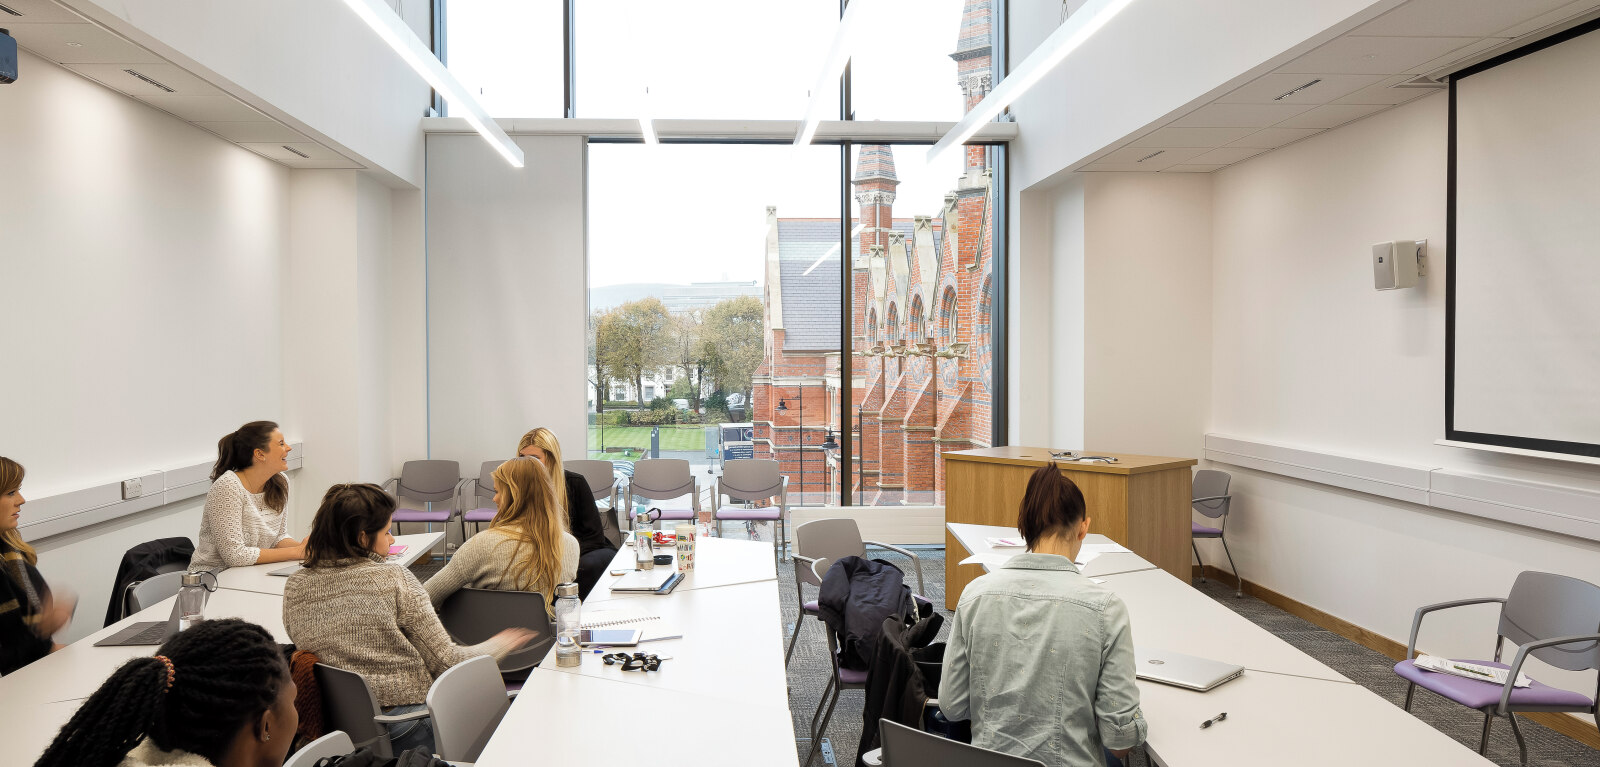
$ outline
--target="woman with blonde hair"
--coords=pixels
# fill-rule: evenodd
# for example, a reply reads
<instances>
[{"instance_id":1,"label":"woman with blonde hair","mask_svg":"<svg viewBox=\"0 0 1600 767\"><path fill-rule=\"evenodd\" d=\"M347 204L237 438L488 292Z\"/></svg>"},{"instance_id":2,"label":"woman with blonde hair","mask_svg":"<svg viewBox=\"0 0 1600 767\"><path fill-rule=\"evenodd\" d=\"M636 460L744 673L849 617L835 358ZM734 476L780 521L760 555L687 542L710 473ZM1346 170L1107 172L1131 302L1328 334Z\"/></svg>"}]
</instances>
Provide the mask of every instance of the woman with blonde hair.
<instances>
[{"instance_id":1,"label":"woman with blonde hair","mask_svg":"<svg viewBox=\"0 0 1600 767\"><path fill-rule=\"evenodd\" d=\"M556 496L562 503L567 516L568 528L579 543L580 553L577 568L577 581L580 587L580 596L585 598L616 555L616 549L606 537L590 486L583 475L564 469L560 445L553 432L547 428L537 427L524 434L518 444L518 455L536 458L542 463L553 484Z\"/></svg>"},{"instance_id":2,"label":"woman with blonde hair","mask_svg":"<svg viewBox=\"0 0 1600 767\"><path fill-rule=\"evenodd\" d=\"M493 473L494 501L498 510L488 529L464 541L449 562L424 585L436 610L461 587L535 592L545 595L547 612L557 584L571 581L576 575L579 557L579 542L566 530L566 519L549 476L540 462L523 456L501 464Z\"/></svg>"},{"instance_id":3,"label":"woman with blonde hair","mask_svg":"<svg viewBox=\"0 0 1600 767\"><path fill-rule=\"evenodd\" d=\"M0 675L8 674L58 649L51 637L68 625L75 607L75 600L69 597L55 598L37 568L37 554L21 537L18 528L25 499L20 490L25 471L19 462L0 456L0 568L4 574L0 576Z\"/></svg>"}]
</instances>

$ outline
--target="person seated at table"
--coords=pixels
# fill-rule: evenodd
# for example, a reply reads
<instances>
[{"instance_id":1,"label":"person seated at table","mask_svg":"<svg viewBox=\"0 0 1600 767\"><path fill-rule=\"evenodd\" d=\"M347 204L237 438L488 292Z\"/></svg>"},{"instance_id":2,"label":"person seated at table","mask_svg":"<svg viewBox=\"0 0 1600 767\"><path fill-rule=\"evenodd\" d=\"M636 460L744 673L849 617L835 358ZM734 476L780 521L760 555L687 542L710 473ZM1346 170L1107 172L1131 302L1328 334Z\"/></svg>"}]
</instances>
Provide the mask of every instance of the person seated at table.
<instances>
[{"instance_id":1,"label":"person seated at table","mask_svg":"<svg viewBox=\"0 0 1600 767\"><path fill-rule=\"evenodd\" d=\"M238 619L206 620L170 638L153 656L133 658L122 665L85 701L38 760L34 767L256 767L283 765L299 721L294 704L296 688L282 650L265 628Z\"/></svg>"},{"instance_id":2,"label":"person seated at table","mask_svg":"<svg viewBox=\"0 0 1600 767\"><path fill-rule=\"evenodd\" d=\"M395 500L375 484L342 484L331 487L323 497L307 537L304 568L289 577L283 594L284 625L296 648L316 655L323 663L361 675L387 714L409 713L425 709L425 698L435 678L451 667L477 656L488 655L500 660L536 636L527 629L507 629L481 643L465 647L455 644L441 623L423 586L408 568L385 562L393 539L389 526L396 507ZM424 718L389 727L395 753L417 746L433 747L432 722Z\"/></svg>"},{"instance_id":3,"label":"person seated at table","mask_svg":"<svg viewBox=\"0 0 1600 767\"><path fill-rule=\"evenodd\" d=\"M1079 488L1052 463L1030 475L1017 522L1028 550L967 585L959 601L945 655L938 697L941 710L949 720L971 720L973 745L1054 765L1115 765L1147 737L1147 725L1139 705L1133 645L1127 610L1118 596L1081 574L1074 563L1089 528L1085 500Z\"/></svg>"},{"instance_id":4,"label":"person seated at table","mask_svg":"<svg viewBox=\"0 0 1600 767\"><path fill-rule=\"evenodd\" d=\"M518 455L536 457L545 466L568 518L568 529L579 543L580 553L576 578L580 588L580 598L587 597L618 551L607 538L590 485L582 474L565 470L563 466L561 448L553 432L546 427L537 427L527 432L518 443Z\"/></svg>"},{"instance_id":5,"label":"person seated at table","mask_svg":"<svg viewBox=\"0 0 1600 767\"><path fill-rule=\"evenodd\" d=\"M212 483L206 499L196 549L189 566L189 570L205 570L298 560L304 555L302 543L286 535L286 517L284 510L288 495L287 458L291 449L277 425L269 420L247 423L218 442L218 457L210 476Z\"/></svg>"},{"instance_id":6,"label":"person seated at table","mask_svg":"<svg viewBox=\"0 0 1600 767\"><path fill-rule=\"evenodd\" d=\"M37 553L21 537L18 527L25 499L20 490L25 471L19 462L0 456L0 568L5 572L0 578L0 675L9 674L59 648L50 638L69 623L76 605L75 599L66 595L57 595L50 589L37 568Z\"/></svg>"},{"instance_id":7,"label":"person seated at table","mask_svg":"<svg viewBox=\"0 0 1600 767\"><path fill-rule=\"evenodd\" d=\"M538 592L545 596L547 613L557 584L571 581L577 573L580 548L574 536L567 532L565 513L544 466L535 458L523 457L504 462L493 472L494 500L498 511L487 529L466 540L447 564L424 584L436 610L461 587Z\"/></svg>"}]
</instances>

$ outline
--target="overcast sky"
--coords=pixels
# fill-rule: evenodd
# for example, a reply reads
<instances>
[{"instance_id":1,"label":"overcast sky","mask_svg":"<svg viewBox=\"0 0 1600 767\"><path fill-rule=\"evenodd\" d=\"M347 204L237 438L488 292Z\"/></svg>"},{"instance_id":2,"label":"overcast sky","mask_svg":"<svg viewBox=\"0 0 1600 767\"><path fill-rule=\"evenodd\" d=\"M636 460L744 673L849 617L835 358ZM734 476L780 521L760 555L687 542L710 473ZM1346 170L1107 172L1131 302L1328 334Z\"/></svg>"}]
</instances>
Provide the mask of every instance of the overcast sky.
<instances>
[{"instance_id":1,"label":"overcast sky","mask_svg":"<svg viewBox=\"0 0 1600 767\"><path fill-rule=\"evenodd\" d=\"M590 145L589 232L591 286L636 282L678 282L762 279L766 205L777 205L779 217L838 217L839 148L830 146ZM577 0L579 117L802 119L837 23L837 0L702 0L688 4L657 0ZM558 117L562 109L560 0L449 0L447 64L495 117ZM962 110L954 60L963 0L874 0L864 26L870 32L852 62L856 119L958 120ZM961 172L960 152L947 152L932 169L924 164L925 146L903 146L894 151L900 183L895 216L935 215ZM824 96L837 105L837 83Z\"/></svg>"}]
</instances>

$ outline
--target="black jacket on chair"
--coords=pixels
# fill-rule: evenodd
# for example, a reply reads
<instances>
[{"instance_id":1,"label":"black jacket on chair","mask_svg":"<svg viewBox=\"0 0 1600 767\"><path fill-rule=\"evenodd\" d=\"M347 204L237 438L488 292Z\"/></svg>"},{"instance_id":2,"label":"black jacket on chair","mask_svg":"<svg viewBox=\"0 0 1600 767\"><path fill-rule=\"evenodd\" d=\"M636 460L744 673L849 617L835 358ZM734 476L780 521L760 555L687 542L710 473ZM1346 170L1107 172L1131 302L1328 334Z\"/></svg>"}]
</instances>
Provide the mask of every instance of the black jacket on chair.
<instances>
[{"instance_id":1,"label":"black jacket on chair","mask_svg":"<svg viewBox=\"0 0 1600 767\"><path fill-rule=\"evenodd\" d=\"M194 553L194 546L190 539L183 537L172 537L145 542L130 549L125 553L118 570L107 611L104 625L108 626L122 619L128 585L167 572L185 569Z\"/></svg>"},{"instance_id":2,"label":"black jacket on chair","mask_svg":"<svg viewBox=\"0 0 1600 767\"><path fill-rule=\"evenodd\" d=\"M910 590L904 583L903 571L891 563L850 556L834 561L824 576L818 601L819 616L838 640L840 667L855 670L867 670L871 665L884 620L892 616L910 616L915 609Z\"/></svg>"},{"instance_id":3,"label":"black jacket on chair","mask_svg":"<svg viewBox=\"0 0 1600 767\"><path fill-rule=\"evenodd\" d=\"M885 719L922 731L928 701L937 692L939 671L945 645L941 643L930 645L943 623L943 616L932 612L930 605L929 616L908 626L900 615L884 619L866 684L861 737L857 750L857 767L867 767L861 756L881 746L879 719Z\"/></svg>"}]
</instances>

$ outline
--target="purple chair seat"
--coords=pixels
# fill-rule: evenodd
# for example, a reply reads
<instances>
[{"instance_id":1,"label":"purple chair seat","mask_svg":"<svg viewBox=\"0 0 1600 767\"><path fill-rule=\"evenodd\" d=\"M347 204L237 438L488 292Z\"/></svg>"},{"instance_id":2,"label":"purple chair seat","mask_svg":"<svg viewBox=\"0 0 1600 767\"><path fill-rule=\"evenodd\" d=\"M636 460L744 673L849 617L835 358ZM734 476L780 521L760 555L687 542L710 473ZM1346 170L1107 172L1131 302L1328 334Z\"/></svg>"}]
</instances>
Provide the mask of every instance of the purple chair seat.
<instances>
[{"instance_id":1,"label":"purple chair seat","mask_svg":"<svg viewBox=\"0 0 1600 767\"><path fill-rule=\"evenodd\" d=\"M395 510L393 517L393 522L425 522L429 523L438 522L448 522L452 515L451 510L431 511L403 508Z\"/></svg>"},{"instance_id":2,"label":"purple chair seat","mask_svg":"<svg viewBox=\"0 0 1600 767\"><path fill-rule=\"evenodd\" d=\"M1191 522L1193 536L1218 536L1222 535L1221 529L1203 526L1197 523Z\"/></svg>"},{"instance_id":3,"label":"purple chair seat","mask_svg":"<svg viewBox=\"0 0 1600 767\"><path fill-rule=\"evenodd\" d=\"M840 667L839 672L839 677L841 682L845 684L858 685L862 685L866 683L869 671L863 670L855 670Z\"/></svg>"},{"instance_id":4,"label":"purple chair seat","mask_svg":"<svg viewBox=\"0 0 1600 767\"><path fill-rule=\"evenodd\" d=\"M802 606L802 611L806 613L815 614L820 612L819 603L815 599L804 603Z\"/></svg>"},{"instance_id":5,"label":"purple chair seat","mask_svg":"<svg viewBox=\"0 0 1600 767\"><path fill-rule=\"evenodd\" d=\"M479 523L492 521L498 510L494 508L478 508L465 512L464 521L472 523Z\"/></svg>"},{"instance_id":6,"label":"purple chair seat","mask_svg":"<svg viewBox=\"0 0 1600 767\"><path fill-rule=\"evenodd\" d=\"M1405 660L1395 665L1395 672L1403 678L1469 708L1480 709L1498 706L1503 690L1502 685L1417 668L1412 660ZM1594 702L1581 694L1547 686L1534 680L1529 688L1515 688L1510 697L1510 704L1513 709L1524 706L1588 708ZM1483 660L1470 660L1468 662L1508 670L1507 665Z\"/></svg>"},{"instance_id":7,"label":"purple chair seat","mask_svg":"<svg viewBox=\"0 0 1600 767\"><path fill-rule=\"evenodd\" d=\"M773 521L778 519L781 513L779 508L773 507L748 509L744 508L733 507L718 509L715 514L716 518L723 520L758 521Z\"/></svg>"},{"instance_id":8,"label":"purple chair seat","mask_svg":"<svg viewBox=\"0 0 1600 767\"><path fill-rule=\"evenodd\" d=\"M666 520L691 520L695 519L695 513L693 509L685 508L676 508L672 509L660 509L660 514L659 519Z\"/></svg>"}]
</instances>

